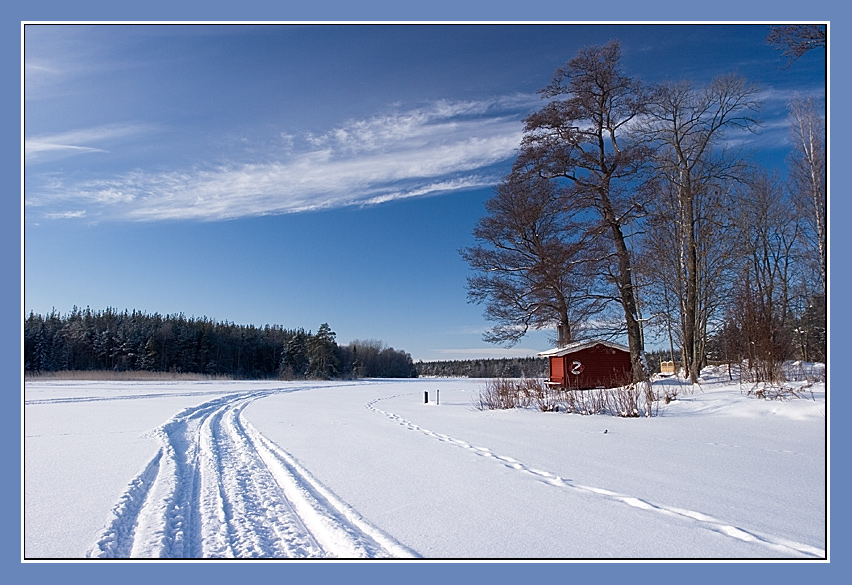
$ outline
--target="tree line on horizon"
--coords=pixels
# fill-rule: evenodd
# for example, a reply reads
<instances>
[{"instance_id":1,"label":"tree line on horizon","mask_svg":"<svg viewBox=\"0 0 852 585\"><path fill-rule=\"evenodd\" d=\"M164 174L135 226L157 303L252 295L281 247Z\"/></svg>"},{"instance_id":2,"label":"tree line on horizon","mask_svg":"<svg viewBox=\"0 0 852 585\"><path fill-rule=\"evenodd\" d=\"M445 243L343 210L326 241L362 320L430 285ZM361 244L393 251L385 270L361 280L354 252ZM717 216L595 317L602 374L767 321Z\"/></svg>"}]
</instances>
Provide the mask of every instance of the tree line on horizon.
<instances>
[{"instance_id":1,"label":"tree line on horizon","mask_svg":"<svg viewBox=\"0 0 852 585\"><path fill-rule=\"evenodd\" d=\"M455 360L417 361L415 366L420 377L455 377L478 378L540 378L549 376L548 359L539 357L516 357L512 358L494 358Z\"/></svg>"},{"instance_id":2,"label":"tree line on horizon","mask_svg":"<svg viewBox=\"0 0 852 585\"><path fill-rule=\"evenodd\" d=\"M673 80L647 85L623 72L619 41L585 48L554 73L550 84L540 91L546 104L525 119L523 138L511 171L499 183L474 231L477 244L460 252L475 273L467 282L470 301L485 304L485 317L495 323L483 339L512 346L531 329L554 328L558 345L588 336L627 337L635 381L650 373L644 348L646 337L668 344L670 357L681 364L694 383L709 359L746 363L750 375L763 380L779 379L784 360L825 361L827 354L827 179L824 105L807 96L795 96L789 103L790 146L786 176L766 168L738 146L741 137L759 132L763 90L737 73L723 74L704 84ZM767 41L780 45L791 62L812 48L826 46L824 25L775 28Z\"/></svg>"},{"instance_id":3,"label":"tree line on horizon","mask_svg":"<svg viewBox=\"0 0 852 585\"><path fill-rule=\"evenodd\" d=\"M549 360L544 357L531 356L529 357L493 358L420 361L415 362L415 366L420 377L451 377L476 378L549 378ZM648 365L649 372L660 372L660 361L669 361L669 351L658 349L646 352L646 361ZM721 361L715 353L711 358L715 361Z\"/></svg>"},{"instance_id":4,"label":"tree line on horizon","mask_svg":"<svg viewBox=\"0 0 852 585\"><path fill-rule=\"evenodd\" d=\"M377 340L358 340L346 345L338 345L335 334L327 324L322 324L315 333L301 329L286 329L277 325L259 327L185 316L181 314L172 315L148 314L133 310L120 312L111 308L101 311L75 308L64 316L54 310L45 316L31 312L24 322L24 370L28 373L101 370L188 373L244 379L332 379L374 377L416 377L417 373L411 355L394 349Z\"/></svg>"},{"instance_id":5,"label":"tree line on horizon","mask_svg":"<svg viewBox=\"0 0 852 585\"><path fill-rule=\"evenodd\" d=\"M413 361L408 353L394 349L377 340L355 340L345 345L337 345L335 333L325 323L314 333L300 329L286 329L278 325L252 326L177 315L146 314L138 311L118 311L111 308L101 311L74 307L70 313L62 315L55 311L43 316L32 311L24 322L24 369L26 373L73 371L143 371L197 374L245 379L310 379L448 377L481 378L543 378L549 375L547 358L537 357L492 358L459 360ZM648 361L652 370L658 369L662 352L649 352Z\"/></svg>"}]
</instances>

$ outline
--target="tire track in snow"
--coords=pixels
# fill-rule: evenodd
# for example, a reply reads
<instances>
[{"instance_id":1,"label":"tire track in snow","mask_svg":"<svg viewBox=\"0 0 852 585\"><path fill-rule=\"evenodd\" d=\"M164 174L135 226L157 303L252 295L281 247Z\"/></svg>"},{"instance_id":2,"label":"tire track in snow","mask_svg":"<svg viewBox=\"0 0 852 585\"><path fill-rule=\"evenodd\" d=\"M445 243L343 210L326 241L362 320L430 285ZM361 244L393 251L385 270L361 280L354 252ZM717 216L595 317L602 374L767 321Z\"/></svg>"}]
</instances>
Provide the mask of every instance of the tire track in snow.
<instances>
[{"instance_id":1,"label":"tire track in snow","mask_svg":"<svg viewBox=\"0 0 852 585\"><path fill-rule=\"evenodd\" d=\"M234 390L206 391L190 392L158 393L146 393L117 395L69 397L55 398L35 399L25 400L25 406L30 406L60 404L84 403L110 401L143 400L158 398L187 397L200 397L212 395L232 394Z\"/></svg>"},{"instance_id":2,"label":"tire track in snow","mask_svg":"<svg viewBox=\"0 0 852 585\"><path fill-rule=\"evenodd\" d=\"M335 556L347 558L413 558L419 555L368 523L350 506L338 498L318 481L289 454L261 434L248 421L243 421L248 435L253 441L261 456L310 530L324 537L323 547Z\"/></svg>"},{"instance_id":3,"label":"tire track in snow","mask_svg":"<svg viewBox=\"0 0 852 585\"><path fill-rule=\"evenodd\" d=\"M273 394L318 388L311 386L302 388L269 389L230 394L181 411L152 433L162 443L158 452L119 498L105 527L88 553L87 557L178 558L262 558L395 557L415 556L412 552L368 524L357 513L320 484L289 455L244 420L241 412L253 401Z\"/></svg>"},{"instance_id":4,"label":"tire track in snow","mask_svg":"<svg viewBox=\"0 0 852 585\"><path fill-rule=\"evenodd\" d=\"M700 512L649 502L640 498L600 488L578 484L556 474L529 466L513 458L496 454L486 447L475 446L465 441L424 428L394 413L382 410L374 405L378 402L398 397L399 395L377 398L367 403L365 407L388 418L408 430L418 432L436 440L467 450L477 455L494 461L516 471L533 476L536 480L558 488L594 495L639 509L669 517L680 521L697 522L703 528L741 541L755 543L787 556L826 558L825 550L817 547L739 527Z\"/></svg>"}]
</instances>

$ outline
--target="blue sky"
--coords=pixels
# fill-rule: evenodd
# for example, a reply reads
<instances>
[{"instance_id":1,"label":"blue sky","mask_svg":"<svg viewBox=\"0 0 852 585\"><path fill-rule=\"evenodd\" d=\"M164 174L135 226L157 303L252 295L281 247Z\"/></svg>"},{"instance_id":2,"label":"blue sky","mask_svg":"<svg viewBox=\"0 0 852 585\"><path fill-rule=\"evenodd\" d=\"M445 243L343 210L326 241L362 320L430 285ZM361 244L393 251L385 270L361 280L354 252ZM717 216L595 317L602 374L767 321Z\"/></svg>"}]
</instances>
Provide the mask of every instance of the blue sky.
<instances>
[{"instance_id":1,"label":"blue sky","mask_svg":"<svg viewBox=\"0 0 852 585\"><path fill-rule=\"evenodd\" d=\"M585 46L621 40L624 71L645 81L688 79L699 83L733 70L763 85L763 128L759 134L741 138L767 164L780 167L787 150L786 103L795 94L825 96L825 53L812 52L787 69L777 51L764 43L767 25L219 25L28 25L25 30L25 109L24 312L69 311L74 305L202 316L239 323L313 329L328 321L342 343L358 338L379 339L422 360L531 354L548 348L549 332L532 334L510 351L482 342L483 307L467 303L466 278L471 273L457 251L473 244L472 230L495 183L509 168L521 135L523 117L542 104L536 91L547 84L554 70Z\"/></svg>"}]
</instances>

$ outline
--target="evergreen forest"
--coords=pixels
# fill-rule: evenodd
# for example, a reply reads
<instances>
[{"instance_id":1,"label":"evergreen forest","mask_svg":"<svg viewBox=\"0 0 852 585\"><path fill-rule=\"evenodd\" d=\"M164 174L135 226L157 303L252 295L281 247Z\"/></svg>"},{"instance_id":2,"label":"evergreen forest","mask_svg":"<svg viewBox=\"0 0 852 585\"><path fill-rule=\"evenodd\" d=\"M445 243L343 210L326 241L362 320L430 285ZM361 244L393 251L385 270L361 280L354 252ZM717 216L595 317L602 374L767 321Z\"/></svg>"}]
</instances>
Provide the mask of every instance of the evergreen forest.
<instances>
[{"instance_id":1,"label":"evergreen forest","mask_svg":"<svg viewBox=\"0 0 852 585\"><path fill-rule=\"evenodd\" d=\"M114 371L143 371L200 374L245 379L334 379L364 377L416 377L417 373L410 354L386 346L378 340L355 341L347 345L337 345L335 334L327 324L322 324L315 333L301 329L286 329L277 325L254 326L176 315L147 314L139 311L118 311L111 308L101 311L74 307L69 314L62 315L55 311L45 315L30 313L24 322L24 373L109 370Z\"/></svg>"}]
</instances>

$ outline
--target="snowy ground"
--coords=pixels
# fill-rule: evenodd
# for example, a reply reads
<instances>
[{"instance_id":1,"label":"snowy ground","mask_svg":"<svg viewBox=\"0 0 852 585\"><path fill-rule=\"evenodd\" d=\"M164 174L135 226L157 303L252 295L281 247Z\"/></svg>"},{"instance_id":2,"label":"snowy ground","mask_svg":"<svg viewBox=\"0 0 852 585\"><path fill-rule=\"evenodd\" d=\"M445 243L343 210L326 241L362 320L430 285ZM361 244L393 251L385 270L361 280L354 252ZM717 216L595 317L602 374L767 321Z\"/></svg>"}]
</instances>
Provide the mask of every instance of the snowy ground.
<instances>
[{"instance_id":1,"label":"snowy ground","mask_svg":"<svg viewBox=\"0 0 852 585\"><path fill-rule=\"evenodd\" d=\"M478 411L471 406L484 381L435 379L343 382L30 382L25 385L24 428L24 558L143 557L358 557L491 558L821 558L826 556L826 408L824 384L814 384L804 400L763 400L745 396L749 387L729 383L724 375L707 372L699 389L681 394L655 418L625 419L532 411Z\"/></svg>"}]
</instances>

